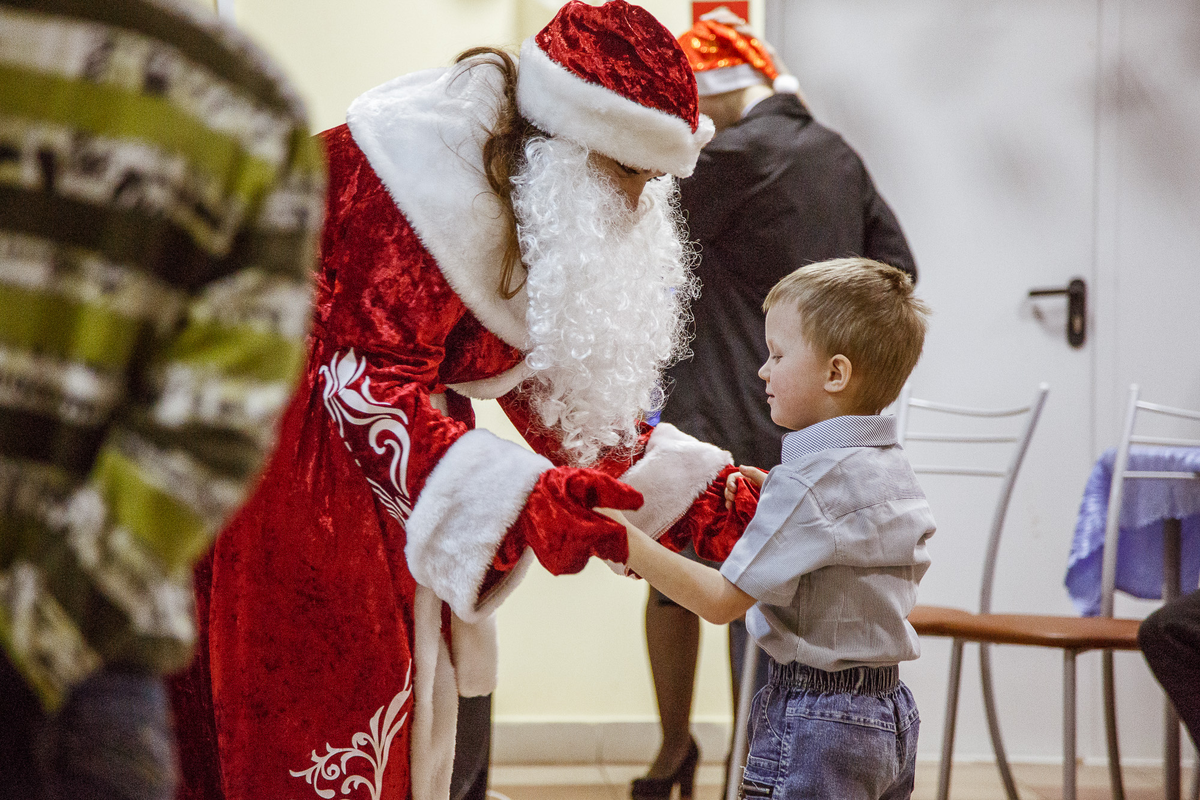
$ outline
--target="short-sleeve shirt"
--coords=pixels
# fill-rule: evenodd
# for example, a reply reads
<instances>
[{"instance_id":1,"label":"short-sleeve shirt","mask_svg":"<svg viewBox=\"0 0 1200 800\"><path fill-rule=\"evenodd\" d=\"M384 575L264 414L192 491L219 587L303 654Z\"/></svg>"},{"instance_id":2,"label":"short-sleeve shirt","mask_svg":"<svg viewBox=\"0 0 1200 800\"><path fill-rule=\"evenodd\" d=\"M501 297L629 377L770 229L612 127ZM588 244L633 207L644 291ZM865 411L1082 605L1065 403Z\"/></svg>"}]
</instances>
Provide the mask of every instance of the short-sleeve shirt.
<instances>
[{"instance_id":1,"label":"short-sleeve shirt","mask_svg":"<svg viewBox=\"0 0 1200 800\"><path fill-rule=\"evenodd\" d=\"M936 531L932 513L904 452L897 441L893 416L840 416L789 434L783 440L783 463L771 470L764 484L756 514L720 571L722 575L758 601L747 614L747 629L755 641L779 664L798 662L829 672L860 666L884 666L919 657L918 637L906 618L916 602L918 584L930 563L925 541Z\"/></svg>"}]
</instances>

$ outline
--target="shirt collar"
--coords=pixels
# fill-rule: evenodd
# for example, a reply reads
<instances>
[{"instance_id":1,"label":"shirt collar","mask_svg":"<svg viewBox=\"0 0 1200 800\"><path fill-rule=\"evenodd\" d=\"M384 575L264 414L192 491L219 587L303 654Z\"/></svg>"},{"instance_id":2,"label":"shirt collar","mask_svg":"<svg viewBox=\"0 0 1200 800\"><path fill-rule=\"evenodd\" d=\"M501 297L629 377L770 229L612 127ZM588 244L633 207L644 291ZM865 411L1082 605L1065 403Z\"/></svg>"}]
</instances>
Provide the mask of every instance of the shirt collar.
<instances>
[{"instance_id":1,"label":"shirt collar","mask_svg":"<svg viewBox=\"0 0 1200 800\"><path fill-rule=\"evenodd\" d=\"M782 463L787 463L826 449L856 447L884 447L898 444L895 426L895 417L878 415L862 416L843 415L835 417L787 434L782 439Z\"/></svg>"}]
</instances>

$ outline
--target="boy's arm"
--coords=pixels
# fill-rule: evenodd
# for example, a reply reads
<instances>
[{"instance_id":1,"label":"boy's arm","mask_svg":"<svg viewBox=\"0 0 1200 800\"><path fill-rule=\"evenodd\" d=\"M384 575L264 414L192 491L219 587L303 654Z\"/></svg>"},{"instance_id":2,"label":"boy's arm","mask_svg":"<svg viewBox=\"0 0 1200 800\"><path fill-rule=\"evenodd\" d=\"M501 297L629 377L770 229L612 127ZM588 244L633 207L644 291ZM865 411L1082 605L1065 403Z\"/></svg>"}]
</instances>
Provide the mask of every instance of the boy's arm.
<instances>
[{"instance_id":1,"label":"boy's arm","mask_svg":"<svg viewBox=\"0 0 1200 800\"><path fill-rule=\"evenodd\" d=\"M609 516L625 525L628 535L629 556L626 566L672 600L713 624L726 624L741 617L756 602L755 598L744 592L726 579L716 570L683 557L665 548L629 522L620 513L607 509L595 509L600 513Z\"/></svg>"}]
</instances>

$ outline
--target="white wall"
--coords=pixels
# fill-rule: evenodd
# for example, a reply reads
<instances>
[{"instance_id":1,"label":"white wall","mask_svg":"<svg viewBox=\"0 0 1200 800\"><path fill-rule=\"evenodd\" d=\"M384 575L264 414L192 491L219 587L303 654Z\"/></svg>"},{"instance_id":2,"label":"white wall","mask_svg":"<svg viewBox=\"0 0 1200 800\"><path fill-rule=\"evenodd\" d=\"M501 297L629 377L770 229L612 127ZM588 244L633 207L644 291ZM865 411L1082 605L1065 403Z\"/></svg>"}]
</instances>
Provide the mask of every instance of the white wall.
<instances>
[{"instance_id":1,"label":"white wall","mask_svg":"<svg viewBox=\"0 0 1200 800\"><path fill-rule=\"evenodd\" d=\"M514 46L543 27L562 4L556 0L341 0L335 3L312 0L233 0L236 22L278 59L308 99L315 131L341 124L348 104L363 91L401 74L449 64L457 53L475 45ZM646 0L640 3L676 34L691 25L690 3L683 0ZM761 30L763 0L752 0L750 13ZM196 0L212 6L215 0Z\"/></svg>"}]
</instances>

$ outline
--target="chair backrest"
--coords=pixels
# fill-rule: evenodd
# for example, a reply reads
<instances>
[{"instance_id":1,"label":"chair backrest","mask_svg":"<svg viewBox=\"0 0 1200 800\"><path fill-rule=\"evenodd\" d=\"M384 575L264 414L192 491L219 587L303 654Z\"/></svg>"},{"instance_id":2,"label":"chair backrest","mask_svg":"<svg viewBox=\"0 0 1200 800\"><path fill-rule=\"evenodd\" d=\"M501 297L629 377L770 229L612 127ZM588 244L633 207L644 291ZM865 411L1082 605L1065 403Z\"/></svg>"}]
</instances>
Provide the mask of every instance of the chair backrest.
<instances>
[{"instance_id":1,"label":"chair backrest","mask_svg":"<svg viewBox=\"0 0 1200 800\"><path fill-rule=\"evenodd\" d=\"M1044 406L1050 387L1043 382L1037 389L1031 403L1022 407L993 409L961 407L911 397L911 387L906 385L896 405L897 427L900 443L921 441L985 446L1000 444L1015 445L1007 467L1003 470L963 466L948 466L913 463L916 473L1001 478L1001 485L990 528L981 582L979 613L990 613L996 561L1004 522L1016 480ZM988 419L1025 417L1024 424L1016 433L938 433L908 431L911 409L920 409L942 415Z\"/></svg>"},{"instance_id":2,"label":"chair backrest","mask_svg":"<svg viewBox=\"0 0 1200 800\"><path fill-rule=\"evenodd\" d=\"M1200 473L1193 471L1160 470L1156 471L1130 471L1128 467L1131 446L1135 444L1152 447L1200 447L1200 440L1194 439L1139 435L1135 432L1140 411L1172 418L1200 422L1200 412L1151 403L1139 399L1140 392L1138 384L1132 384L1130 390L1124 425L1115 456L1107 512L1102 563L1101 598L1101 616L1113 617L1119 529L1124 491L1124 482L1128 479L1167 479L1200 480Z\"/></svg>"}]
</instances>

